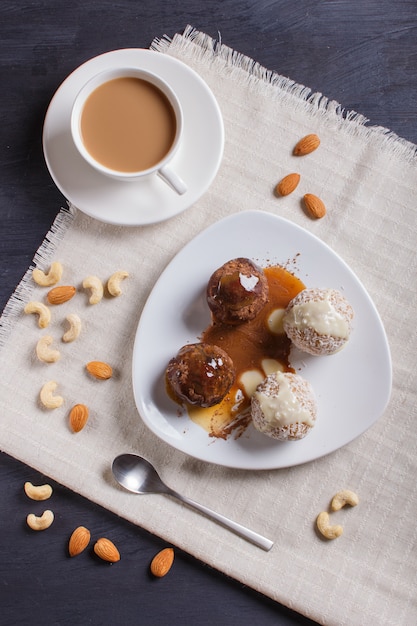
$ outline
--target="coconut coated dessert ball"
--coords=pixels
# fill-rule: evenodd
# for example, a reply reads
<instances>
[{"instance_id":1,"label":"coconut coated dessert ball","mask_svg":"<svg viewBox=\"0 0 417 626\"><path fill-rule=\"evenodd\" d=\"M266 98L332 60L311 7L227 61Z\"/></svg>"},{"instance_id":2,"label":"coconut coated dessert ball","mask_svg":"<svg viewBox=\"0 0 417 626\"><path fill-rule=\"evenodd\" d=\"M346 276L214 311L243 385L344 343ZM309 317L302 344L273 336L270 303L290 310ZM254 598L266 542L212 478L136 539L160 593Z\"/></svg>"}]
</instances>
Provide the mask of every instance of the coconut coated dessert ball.
<instances>
[{"instance_id":1,"label":"coconut coated dessert ball","mask_svg":"<svg viewBox=\"0 0 417 626\"><path fill-rule=\"evenodd\" d=\"M268 284L264 271L249 259L245 258L237 258L227 262L213 273L209 280L207 288L207 302L215 320L228 324L238 324L253 319L260 311L268 300Z\"/></svg>"},{"instance_id":2,"label":"coconut coated dessert ball","mask_svg":"<svg viewBox=\"0 0 417 626\"><path fill-rule=\"evenodd\" d=\"M340 292L334 289L307 288L300 292L287 306L283 320L284 330L296 347L305 352L314 355L331 355L342 349L348 341L351 331L351 323L354 316L354 312L350 304Z\"/></svg>"},{"instance_id":3,"label":"coconut coated dessert ball","mask_svg":"<svg viewBox=\"0 0 417 626\"><path fill-rule=\"evenodd\" d=\"M235 378L235 370L232 360L226 352L217 346L205 343L196 343L183 346L174 358L170 360L166 370L166 381L178 399L187 401L192 404L202 407L210 407L220 402L225 396L234 382Z\"/></svg>"},{"instance_id":4,"label":"coconut coated dessert ball","mask_svg":"<svg viewBox=\"0 0 417 626\"><path fill-rule=\"evenodd\" d=\"M259 431L270 437L280 441L296 440L304 438L315 424L317 411L316 400L310 383L297 374L282 372L278 371L271 374L258 386L251 399L251 413L254 426Z\"/></svg>"}]
</instances>

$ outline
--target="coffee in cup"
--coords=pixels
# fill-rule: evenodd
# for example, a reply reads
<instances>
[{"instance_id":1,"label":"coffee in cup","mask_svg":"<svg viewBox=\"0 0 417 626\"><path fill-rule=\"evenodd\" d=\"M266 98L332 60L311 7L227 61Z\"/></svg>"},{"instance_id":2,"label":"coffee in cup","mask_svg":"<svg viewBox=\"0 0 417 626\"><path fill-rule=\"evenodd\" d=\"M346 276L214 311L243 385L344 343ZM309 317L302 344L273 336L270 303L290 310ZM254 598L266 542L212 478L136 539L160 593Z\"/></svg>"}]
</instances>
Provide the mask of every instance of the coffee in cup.
<instances>
[{"instance_id":1,"label":"coffee in cup","mask_svg":"<svg viewBox=\"0 0 417 626\"><path fill-rule=\"evenodd\" d=\"M182 109L176 96L167 83L154 74L135 68L125 68L104 71L90 79L79 92L73 106L71 120L71 129L74 142L80 153L88 163L101 173L122 180L135 180L156 173L180 194L185 193L186 185L169 165L180 144L182 132Z\"/></svg>"}]
</instances>

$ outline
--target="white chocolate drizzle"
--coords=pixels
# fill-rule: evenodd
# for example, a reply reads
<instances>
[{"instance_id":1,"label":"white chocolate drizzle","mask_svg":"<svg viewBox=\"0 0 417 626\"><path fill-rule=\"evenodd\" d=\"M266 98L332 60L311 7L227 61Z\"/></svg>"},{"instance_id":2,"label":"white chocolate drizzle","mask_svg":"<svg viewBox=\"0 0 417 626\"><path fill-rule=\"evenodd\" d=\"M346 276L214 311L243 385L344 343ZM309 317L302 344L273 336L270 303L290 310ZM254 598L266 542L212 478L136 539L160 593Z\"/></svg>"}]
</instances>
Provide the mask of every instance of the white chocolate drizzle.
<instances>
[{"instance_id":1,"label":"white chocolate drizzle","mask_svg":"<svg viewBox=\"0 0 417 626\"><path fill-rule=\"evenodd\" d=\"M330 300L331 290L325 292L324 298L294 305L286 315L287 323L300 330L311 328L321 335L331 336L336 338L347 339L350 331L348 322L336 309Z\"/></svg>"},{"instance_id":2,"label":"white chocolate drizzle","mask_svg":"<svg viewBox=\"0 0 417 626\"><path fill-rule=\"evenodd\" d=\"M255 391L253 395L258 402L263 414L265 420L271 427L282 427L297 423L304 423L310 426L314 426L314 419L307 407L302 405L294 393L286 376L281 372L276 372L276 380L278 384L278 389L276 393L269 395L260 391Z\"/></svg>"}]
</instances>

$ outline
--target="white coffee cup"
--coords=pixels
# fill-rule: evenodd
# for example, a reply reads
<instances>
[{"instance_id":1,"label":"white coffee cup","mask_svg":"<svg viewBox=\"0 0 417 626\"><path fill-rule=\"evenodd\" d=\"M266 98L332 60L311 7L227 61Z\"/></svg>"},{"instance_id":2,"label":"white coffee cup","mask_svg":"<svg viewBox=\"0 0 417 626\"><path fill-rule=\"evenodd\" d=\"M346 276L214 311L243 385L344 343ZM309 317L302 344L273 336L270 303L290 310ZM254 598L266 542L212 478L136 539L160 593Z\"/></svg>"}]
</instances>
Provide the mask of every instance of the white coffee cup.
<instances>
[{"instance_id":1,"label":"white coffee cup","mask_svg":"<svg viewBox=\"0 0 417 626\"><path fill-rule=\"evenodd\" d=\"M76 148L86 162L102 174L123 181L137 181L147 176L157 175L179 194L184 194L187 190L186 184L173 170L170 163L180 147L183 129L183 115L180 103L172 88L162 79L154 73L133 67L126 67L106 70L97 74L85 83L76 96L73 104L71 116L71 133ZM136 121L139 127L137 131L130 133L124 122L131 119L125 108L118 110L121 88L129 90L132 130ZM132 163L126 169L113 161L114 156L125 151L127 156L127 146L133 155ZM159 145L158 133L160 129L165 127L170 134L163 138L166 143ZM145 165L139 165L136 169L135 154L142 154ZM97 140L104 150L98 152L93 140ZM154 158L153 162L147 162L147 148ZM132 98L139 96L139 85L143 92L144 100ZM102 110L92 108L94 103L103 105ZM88 131L88 118L95 133ZM110 142L117 139L117 149ZM124 124L123 133L117 129ZM161 116L154 119L154 111ZM114 101L109 99L116 95L118 99ZM149 110L145 112L145 103ZM117 102L114 106L109 102ZM97 114L102 112L103 116Z\"/></svg>"}]
</instances>

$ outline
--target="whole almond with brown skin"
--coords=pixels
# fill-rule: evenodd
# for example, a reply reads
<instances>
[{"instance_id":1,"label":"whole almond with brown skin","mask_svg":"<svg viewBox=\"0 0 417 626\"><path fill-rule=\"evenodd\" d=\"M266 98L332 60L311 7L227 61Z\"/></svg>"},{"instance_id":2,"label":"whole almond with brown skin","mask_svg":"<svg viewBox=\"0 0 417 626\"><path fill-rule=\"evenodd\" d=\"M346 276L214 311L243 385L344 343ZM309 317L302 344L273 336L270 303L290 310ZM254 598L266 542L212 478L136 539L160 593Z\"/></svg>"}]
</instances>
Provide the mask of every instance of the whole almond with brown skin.
<instances>
[{"instance_id":1,"label":"whole almond with brown skin","mask_svg":"<svg viewBox=\"0 0 417 626\"><path fill-rule=\"evenodd\" d=\"M325 206L323 202L320 198L313 194L305 194L303 198L305 206L310 216L316 219L322 218L326 214L326 210Z\"/></svg>"},{"instance_id":2,"label":"whole almond with brown skin","mask_svg":"<svg viewBox=\"0 0 417 626\"><path fill-rule=\"evenodd\" d=\"M120 560L120 554L118 550L114 544L109 539L105 538L101 538L97 540L94 546L94 551L97 556L103 560L112 563L116 562Z\"/></svg>"},{"instance_id":3,"label":"whole almond with brown skin","mask_svg":"<svg viewBox=\"0 0 417 626\"><path fill-rule=\"evenodd\" d=\"M161 551L155 555L151 562L150 567L151 573L156 577L162 577L166 575L170 570L174 560L174 552L173 548L166 548Z\"/></svg>"},{"instance_id":4,"label":"whole almond with brown skin","mask_svg":"<svg viewBox=\"0 0 417 626\"><path fill-rule=\"evenodd\" d=\"M86 364L86 369L91 375L97 379L102 380L106 380L112 377L113 372L112 367L108 364L104 362L98 361L92 361Z\"/></svg>"},{"instance_id":5,"label":"whole almond with brown skin","mask_svg":"<svg viewBox=\"0 0 417 626\"><path fill-rule=\"evenodd\" d=\"M69 540L69 544L68 548L70 557L76 556L82 552L88 545L90 541L91 535L90 531L84 526L78 526L73 532Z\"/></svg>"},{"instance_id":6,"label":"whole almond with brown skin","mask_svg":"<svg viewBox=\"0 0 417 626\"><path fill-rule=\"evenodd\" d=\"M69 416L70 426L74 432L78 432L82 430L86 424L88 420L89 414L89 410L87 406L83 404L77 404L72 407Z\"/></svg>"},{"instance_id":7,"label":"whole almond with brown skin","mask_svg":"<svg viewBox=\"0 0 417 626\"><path fill-rule=\"evenodd\" d=\"M293 150L293 154L296 156L304 156L311 153L319 147L320 141L319 137L315 134L310 134L300 139L296 145Z\"/></svg>"},{"instance_id":8,"label":"whole almond with brown skin","mask_svg":"<svg viewBox=\"0 0 417 626\"><path fill-rule=\"evenodd\" d=\"M286 196L293 192L299 184L300 178L300 174L296 173L291 173L286 176L276 185L275 190L276 194L282 196Z\"/></svg>"},{"instance_id":9,"label":"whole almond with brown skin","mask_svg":"<svg viewBox=\"0 0 417 626\"><path fill-rule=\"evenodd\" d=\"M58 305L68 301L74 296L76 292L76 288L73 286L59 286L50 290L46 296L49 303L53 305Z\"/></svg>"}]
</instances>

